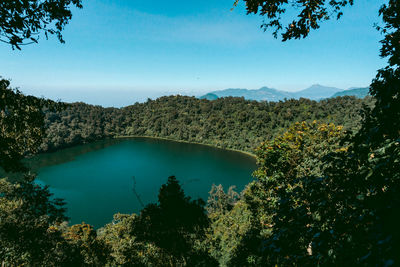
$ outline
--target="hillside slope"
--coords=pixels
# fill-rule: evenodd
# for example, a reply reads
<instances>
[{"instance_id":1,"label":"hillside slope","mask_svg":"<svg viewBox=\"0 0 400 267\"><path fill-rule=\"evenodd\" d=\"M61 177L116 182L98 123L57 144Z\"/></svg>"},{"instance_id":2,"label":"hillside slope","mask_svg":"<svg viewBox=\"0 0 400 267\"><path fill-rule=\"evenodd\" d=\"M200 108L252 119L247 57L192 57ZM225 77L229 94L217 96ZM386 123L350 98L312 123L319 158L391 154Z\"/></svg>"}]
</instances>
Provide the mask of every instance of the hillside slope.
<instances>
[{"instance_id":1,"label":"hillside slope","mask_svg":"<svg viewBox=\"0 0 400 267\"><path fill-rule=\"evenodd\" d=\"M354 96L359 98L363 98L369 95L369 88L367 87L365 88L356 88L350 89L343 91L335 93L332 97L345 96Z\"/></svg>"},{"instance_id":2,"label":"hillside slope","mask_svg":"<svg viewBox=\"0 0 400 267\"><path fill-rule=\"evenodd\" d=\"M266 101L282 101L285 99L292 99L307 98L313 100L319 100L330 97L334 94L345 90L333 87L328 87L316 84L310 87L300 91L294 92L288 92L266 87L263 87L259 89L232 89L232 88L223 90L213 91L205 95L200 97L200 99L204 99L215 100L215 96L220 97L243 97L247 100Z\"/></svg>"},{"instance_id":3,"label":"hillside slope","mask_svg":"<svg viewBox=\"0 0 400 267\"><path fill-rule=\"evenodd\" d=\"M230 97L222 98L212 101L184 96L168 96L119 109L115 108L105 108L79 103L71 104L66 110L57 113L51 112L46 113L47 137L42 146L43 151L53 150L69 146L117 136L141 136L160 137L175 140L202 143L224 148L236 149L250 152L262 142L268 140L295 122L317 120L323 122L330 122L340 125L344 125L346 129L357 129L360 119L359 111L364 103L371 104L371 99L357 99L353 97L342 97L324 100L318 102L306 99L294 100L289 100L282 102L260 102Z\"/></svg>"}]
</instances>

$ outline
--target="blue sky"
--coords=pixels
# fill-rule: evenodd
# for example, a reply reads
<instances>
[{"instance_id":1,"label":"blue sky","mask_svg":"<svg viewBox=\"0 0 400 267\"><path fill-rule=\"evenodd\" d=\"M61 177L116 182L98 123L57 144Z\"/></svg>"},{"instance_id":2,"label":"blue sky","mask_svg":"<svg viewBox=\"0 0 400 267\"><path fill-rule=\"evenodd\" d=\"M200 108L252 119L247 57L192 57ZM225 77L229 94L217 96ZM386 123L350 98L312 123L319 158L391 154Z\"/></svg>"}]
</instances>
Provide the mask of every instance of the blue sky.
<instances>
[{"instance_id":1,"label":"blue sky","mask_svg":"<svg viewBox=\"0 0 400 267\"><path fill-rule=\"evenodd\" d=\"M177 94L200 95L209 91L230 88L259 88L263 86L290 91L303 89L315 83L342 88L368 86L378 69L385 65L385 61L379 58L379 41L382 37L373 27L374 22L380 22L377 11L384 0L358 0L353 7L346 8L342 20L325 22L320 29L311 33L307 39L282 42L273 38L270 31L265 33L260 29L262 18L256 15L247 15L242 5L231 11L234 0L192 0L188 1L140 0L83 0L84 9L73 11L73 18L64 31L65 44L61 44L53 37L41 39L37 45L24 46L22 51L14 50L4 44L0 44L0 76L12 80L13 87L19 87L24 93L69 101L80 101L107 106L122 106L167 94Z\"/></svg>"}]
</instances>

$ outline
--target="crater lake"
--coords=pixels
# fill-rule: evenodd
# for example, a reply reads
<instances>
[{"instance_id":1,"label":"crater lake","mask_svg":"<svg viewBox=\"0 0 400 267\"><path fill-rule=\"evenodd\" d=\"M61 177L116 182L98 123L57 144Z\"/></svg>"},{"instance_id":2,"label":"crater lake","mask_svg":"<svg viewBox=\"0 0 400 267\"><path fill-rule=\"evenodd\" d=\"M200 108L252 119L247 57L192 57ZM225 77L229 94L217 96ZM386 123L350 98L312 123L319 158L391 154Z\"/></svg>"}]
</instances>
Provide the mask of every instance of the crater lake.
<instances>
[{"instance_id":1,"label":"crater lake","mask_svg":"<svg viewBox=\"0 0 400 267\"><path fill-rule=\"evenodd\" d=\"M70 223L74 224L83 222L91 224L97 228L111 222L115 213L139 213L145 204L157 202L158 191L161 185L167 182L168 177L174 175L180 182L186 194L194 199L201 198L206 201L212 184L222 184L225 190L234 185L239 193L252 179L251 173L256 169L256 163L254 158L243 153L215 148L209 146L148 138L131 138L129 139L112 139L78 146L36 156L29 161L30 167L38 174L36 182L42 185L48 185L55 198L62 198L66 201L67 215L70 219Z\"/></svg>"}]
</instances>

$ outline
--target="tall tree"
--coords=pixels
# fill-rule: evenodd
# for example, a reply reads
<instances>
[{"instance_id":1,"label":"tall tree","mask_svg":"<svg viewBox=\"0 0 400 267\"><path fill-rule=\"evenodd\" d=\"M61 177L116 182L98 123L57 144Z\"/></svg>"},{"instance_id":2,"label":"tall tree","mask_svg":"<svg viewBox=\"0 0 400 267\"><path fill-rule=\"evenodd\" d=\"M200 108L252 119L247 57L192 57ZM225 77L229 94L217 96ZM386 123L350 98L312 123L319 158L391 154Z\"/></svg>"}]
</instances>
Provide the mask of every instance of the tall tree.
<instances>
[{"instance_id":1,"label":"tall tree","mask_svg":"<svg viewBox=\"0 0 400 267\"><path fill-rule=\"evenodd\" d=\"M51 199L52 195L49 191L47 187L43 188L33 182L33 177L29 177L18 184L7 182L5 178L0 180L0 262L6 266L18 266L22 265L33 266L78 266L82 260L79 252L64 239L62 235L62 223L67 219L64 215L64 202L60 199Z\"/></svg>"},{"instance_id":2,"label":"tall tree","mask_svg":"<svg viewBox=\"0 0 400 267\"><path fill-rule=\"evenodd\" d=\"M19 171L25 169L20 161L27 155L36 153L40 145L45 134L44 121L44 108L49 108L52 110L56 110L62 106L51 101L38 98L31 96L25 96L20 91L10 88L10 83L8 80L0 79L0 166L7 171Z\"/></svg>"},{"instance_id":3,"label":"tall tree","mask_svg":"<svg viewBox=\"0 0 400 267\"><path fill-rule=\"evenodd\" d=\"M157 204L149 204L143 209L134 226L134 231L137 241L151 242L177 259L177 265L192 266L213 266L217 263L204 251L196 246L196 241L204 238L205 230L209 223L209 221L205 213L204 205L204 201L200 199L191 201L190 197L186 196L177 179L172 175L160 189Z\"/></svg>"},{"instance_id":4,"label":"tall tree","mask_svg":"<svg viewBox=\"0 0 400 267\"><path fill-rule=\"evenodd\" d=\"M381 57L388 59L388 66L379 70L371 85L370 93L376 98L375 108L365 110L362 128L355 137L350 139L351 143L346 151L332 152L321 160L317 165L313 163L310 170L318 170L318 165L324 167L322 172L305 173L299 176L295 173L296 167L285 164L296 160L296 155L275 154L269 152L271 148L265 147L260 150L262 160L265 156L274 163L276 159L282 159L275 168L259 169L256 175L272 184L259 183L258 194L264 194L266 203L253 205L256 208L269 208L270 212L264 212L264 218L273 217L270 227L271 238L263 237L262 232L258 232L252 240L258 239L259 248L258 252L263 255L263 259L272 264L293 265L328 265L355 264L369 266L391 266L400 264L399 248L400 238L397 223L400 218L400 71L400 3L396 0L388 0L387 4L383 5L379 12L383 19L384 25L377 28L385 35L382 41ZM352 4L352 1L322 1L300 0L288 2L284 0L270 1L243 0L247 3L248 13L261 12L268 22L263 26L276 28L276 32L282 30L281 15L286 11L284 7L290 5L299 8L298 21L294 20L282 35L282 41L307 36L310 30L318 28L318 22L325 20L324 14L327 6L336 7L334 10L341 16L340 9L347 4ZM286 192L281 190L286 187L277 186L273 174L282 167L294 183L305 181L300 187L292 187ZM237 253L242 256L249 252L242 248L245 253ZM268 196L269 192L273 192L274 198Z\"/></svg>"}]
</instances>

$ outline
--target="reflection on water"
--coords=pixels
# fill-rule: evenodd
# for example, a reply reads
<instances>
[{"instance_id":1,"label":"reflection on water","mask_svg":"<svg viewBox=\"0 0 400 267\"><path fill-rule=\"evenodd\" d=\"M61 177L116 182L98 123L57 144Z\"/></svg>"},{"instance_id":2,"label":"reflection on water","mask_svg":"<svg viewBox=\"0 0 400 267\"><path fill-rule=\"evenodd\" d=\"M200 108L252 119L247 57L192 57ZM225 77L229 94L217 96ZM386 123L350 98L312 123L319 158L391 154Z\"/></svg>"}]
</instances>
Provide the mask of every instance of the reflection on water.
<instances>
[{"instance_id":1,"label":"reflection on water","mask_svg":"<svg viewBox=\"0 0 400 267\"><path fill-rule=\"evenodd\" d=\"M138 213L144 205L156 201L160 186L167 181L168 176L175 175L181 183L186 194L194 198L202 198L206 201L212 184L222 184L226 190L230 185L236 185L239 191L251 180L251 173L256 168L254 158L241 153L219 149L207 146L146 138L108 140L66 149L53 153L38 155L27 162L30 167L38 173L37 182L49 185L52 193L58 198L64 198L67 203L67 214L71 219L71 223L80 223L84 221L98 227L110 222L114 213Z\"/></svg>"},{"instance_id":2,"label":"reflection on water","mask_svg":"<svg viewBox=\"0 0 400 267\"><path fill-rule=\"evenodd\" d=\"M80 145L68 148L63 149L59 151L48 153L44 153L37 155L32 158L25 161L26 166L31 170L36 173L41 167L56 165L75 160L77 156L98 150L103 149L109 146L114 145L122 141L121 139L108 139L106 140L99 141L88 144Z\"/></svg>"},{"instance_id":3,"label":"reflection on water","mask_svg":"<svg viewBox=\"0 0 400 267\"><path fill-rule=\"evenodd\" d=\"M121 139L109 139L95 142L88 144L78 145L73 147L67 148L54 152L37 154L32 157L23 160L24 165L29 169L29 173L37 174L38 171L43 167L61 164L67 162L72 161L78 156L90 152L106 148L107 147L118 143L122 141ZM21 180L24 174L22 173L6 173L0 166L0 178L6 177L13 182Z\"/></svg>"}]
</instances>

